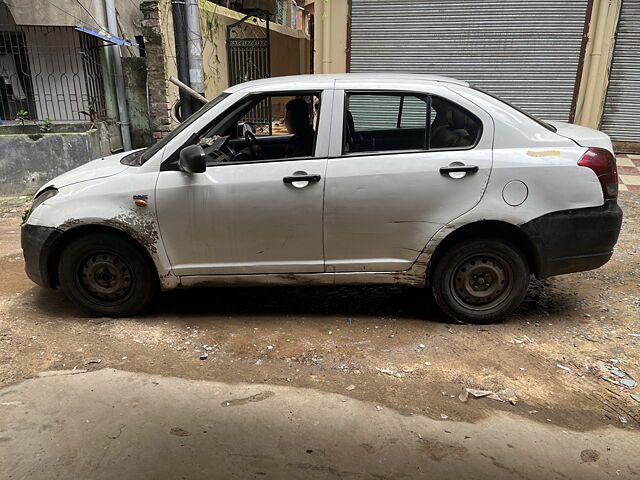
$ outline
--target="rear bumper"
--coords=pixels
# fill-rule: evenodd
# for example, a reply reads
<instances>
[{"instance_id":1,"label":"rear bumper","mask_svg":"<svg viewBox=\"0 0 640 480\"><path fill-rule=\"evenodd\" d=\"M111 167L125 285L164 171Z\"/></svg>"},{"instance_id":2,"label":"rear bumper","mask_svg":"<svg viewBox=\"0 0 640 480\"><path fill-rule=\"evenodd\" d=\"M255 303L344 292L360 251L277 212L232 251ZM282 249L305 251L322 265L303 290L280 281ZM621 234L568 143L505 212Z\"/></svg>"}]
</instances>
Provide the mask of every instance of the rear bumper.
<instances>
[{"instance_id":1,"label":"rear bumper","mask_svg":"<svg viewBox=\"0 0 640 480\"><path fill-rule=\"evenodd\" d=\"M536 276L540 278L569 273L594 269L604 265L611 257L620 232L622 221L622 211L615 201L606 201L604 206L554 212L535 219L521 226L530 239L536 254Z\"/></svg>"},{"instance_id":2,"label":"rear bumper","mask_svg":"<svg viewBox=\"0 0 640 480\"><path fill-rule=\"evenodd\" d=\"M53 288L49 268L49 262L55 241L60 236L62 232L54 228L34 225L23 225L21 229L21 243L25 264L25 272L32 281L41 286L48 288Z\"/></svg>"}]
</instances>

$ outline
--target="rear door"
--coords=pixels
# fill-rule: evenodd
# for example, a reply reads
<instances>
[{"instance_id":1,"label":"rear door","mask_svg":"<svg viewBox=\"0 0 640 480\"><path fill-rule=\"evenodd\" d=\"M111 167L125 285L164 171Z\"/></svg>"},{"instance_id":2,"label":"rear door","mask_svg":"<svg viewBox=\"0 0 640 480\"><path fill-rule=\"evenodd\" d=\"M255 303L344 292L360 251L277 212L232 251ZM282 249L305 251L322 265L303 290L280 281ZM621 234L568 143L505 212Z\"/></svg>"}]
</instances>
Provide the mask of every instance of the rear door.
<instances>
[{"instance_id":1,"label":"rear door","mask_svg":"<svg viewBox=\"0 0 640 480\"><path fill-rule=\"evenodd\" d=\"M400 271L410 268L430 238L443 226L473 208L481 199L491 171L493 130L491 118L482 110L444 87L437 87L428 92L406 91L361 90L337 81L334 97L334 122L326 177L324 207L324 234L325 268L327 272Z\"/></svg>"}]
</instances>

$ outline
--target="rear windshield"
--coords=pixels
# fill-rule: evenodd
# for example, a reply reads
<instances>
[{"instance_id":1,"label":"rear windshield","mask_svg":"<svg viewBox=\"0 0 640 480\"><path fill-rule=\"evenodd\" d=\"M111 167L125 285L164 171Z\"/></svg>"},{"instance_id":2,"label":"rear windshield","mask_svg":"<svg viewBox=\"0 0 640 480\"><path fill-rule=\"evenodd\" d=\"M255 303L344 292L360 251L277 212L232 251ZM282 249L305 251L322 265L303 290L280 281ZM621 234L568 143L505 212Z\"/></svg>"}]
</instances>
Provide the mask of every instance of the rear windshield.
<instances>
[{"instance_id":1,"label":"rear windshield","mask_svg":"<svg viewBox=\"0 0 640 480\"><path fill-rule=\"evenodd\" d=\"M514 109L537 123L547 129L555 133L558 130L554 126L532 115L520 108L516 106L497 96L477 87L472 86L471 88L487 95Z\"/></svg>"}]
</instances>

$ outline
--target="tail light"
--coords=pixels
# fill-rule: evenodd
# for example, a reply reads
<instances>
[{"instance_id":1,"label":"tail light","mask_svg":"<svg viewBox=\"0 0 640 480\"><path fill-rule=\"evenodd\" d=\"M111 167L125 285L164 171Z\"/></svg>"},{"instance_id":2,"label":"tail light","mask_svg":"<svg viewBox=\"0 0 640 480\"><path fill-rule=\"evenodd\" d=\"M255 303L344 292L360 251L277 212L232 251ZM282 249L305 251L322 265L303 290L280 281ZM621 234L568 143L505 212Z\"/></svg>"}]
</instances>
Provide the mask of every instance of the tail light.
<instances>
[{"instance_id":1,"label":"tail light","mask_svg":"<svg viewBox=\"0 0 640 480\"><path fill-rule=\"evenodd\" d=\"M602 188L604 199L615 199L618 194L618 176L616 162L614 155L608 150L601 148L589 148L579 161L577 165L587 167L594 171L597 176Z\"/></svg>"}]
</instances>

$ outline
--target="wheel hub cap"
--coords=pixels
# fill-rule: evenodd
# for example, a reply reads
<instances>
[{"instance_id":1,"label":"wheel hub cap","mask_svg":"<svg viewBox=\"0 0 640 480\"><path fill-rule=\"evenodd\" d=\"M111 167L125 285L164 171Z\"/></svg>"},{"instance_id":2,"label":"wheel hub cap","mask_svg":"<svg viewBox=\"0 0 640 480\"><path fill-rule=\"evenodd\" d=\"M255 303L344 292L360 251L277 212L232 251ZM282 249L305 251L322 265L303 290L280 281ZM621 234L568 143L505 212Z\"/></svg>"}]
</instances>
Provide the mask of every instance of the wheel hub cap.
<instances>
[{"instance_id":1,"label":"wheel hub cap","mask_svg":"<svg viewBox=\"0 0 640 480\"><path fill-rule=\"evenodd\" d=\"M467 308L478 310L488 309L502 302L508 295L510 288L510 270L503 260L489 254L471 256L459 263L452 278L452 287L457 301Z\"/></svg>"},{"instance_id":2,"label":"wheel hub cap","mask_svg":"<svg viewBox=\"0 0 640 480\"><path fill-rule=\"evenodd\" d=\"M132 283L132 275L129 266L117 256L112 254L102 253L89 257L82 262L80 272L81 282L85 289L94 297L103 300L118 300L124 297L129 293Z\"/></svg>"}]
</instances>

